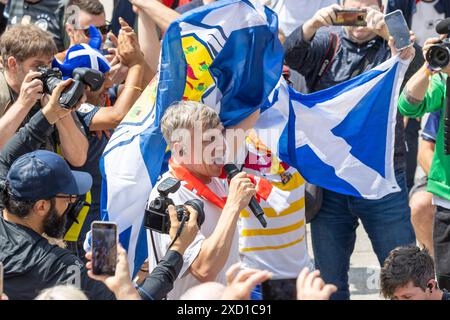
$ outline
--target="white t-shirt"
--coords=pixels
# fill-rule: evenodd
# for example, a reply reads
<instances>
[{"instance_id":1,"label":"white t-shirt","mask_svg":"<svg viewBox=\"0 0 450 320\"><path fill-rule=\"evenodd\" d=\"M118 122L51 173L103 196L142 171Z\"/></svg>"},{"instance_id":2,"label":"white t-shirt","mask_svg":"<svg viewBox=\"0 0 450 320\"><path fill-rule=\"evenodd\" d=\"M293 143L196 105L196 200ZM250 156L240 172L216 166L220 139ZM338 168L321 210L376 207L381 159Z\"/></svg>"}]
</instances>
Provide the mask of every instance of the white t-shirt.
<instances>
[{"instance_id":1,"label":"white t-shirt","mask_svg":"<svg viewBox=\"0 0 450 320\"><path fill-rule=\"evenodd\" d=\"M416 42L421 46L423 46L424 42L429 38L438 36L435 30L436 25L440 19L445 19L445 13L439 14L434 7L438 0L434 0L436 1L430 2L421 1L417 3L417 11L413 14L412 21L411 30L415 33L416 37Z\"/></svg>"},{"instance_id":2,"label":"white t-shirt","mask_svg":"<svg viewBox=\"0 0 450 320\"><path fill-rule=\"evenodd\" d=\"M433 194L432 199L432 203L433 205L442 207L450 210L450 201L441 197L437 196Z\"/></svg>"},{"instance_id":3,"label":"white t-shirt","mask_svg":"<svg viewBox=\"0 0 450 320\"><path fill-rule=\"evenodd\" d=\"M177 192L168 195L176 205L184 204L187 200L198 199L204 202L205 221L193 243L188 247L183 256L184 263L178 278L175 282L173 290L169 293L167 298L171 300L178 300L188 289L201 284L188 270L190 266L196 258L200 251L203 241L211 235L215 229L222 211L222 209L198 196L194 193L186 188L181 186ZM226 278L225 273L231 265L240 261L238 242L239 241L237 228L236 228L230 252L226 264L215 280L220 283L226 284ZM159 260L164 256L171 242L170 235L162 234L153 231L153 235L155 242ZM228 185L226 179L213 178L211 182L206 186L219 197L226 197L228 193ZM156 266L156 262L153 251L150 235L148 234L149 265L151 270ZM156 198L159 194L156 185L152 191L149 200L150 201ZM158 183L169 177L174 177L167 171Z\"/></svg>"}]
</instances>

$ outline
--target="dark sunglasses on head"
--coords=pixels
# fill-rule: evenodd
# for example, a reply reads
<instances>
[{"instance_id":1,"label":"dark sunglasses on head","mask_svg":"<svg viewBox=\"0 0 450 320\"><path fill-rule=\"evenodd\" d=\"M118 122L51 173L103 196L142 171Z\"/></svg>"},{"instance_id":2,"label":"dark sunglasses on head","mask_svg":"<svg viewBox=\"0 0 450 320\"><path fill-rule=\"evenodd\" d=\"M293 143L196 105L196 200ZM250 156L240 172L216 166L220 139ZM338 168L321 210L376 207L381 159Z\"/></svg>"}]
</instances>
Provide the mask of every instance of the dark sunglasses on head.
<instances>
[{"instance_id":1,"label":"dark sunglasses on head","mask_svg":"<svg viewBox=\"0 0 450 320\"><path fill-rule=\"evenodd\" d=\"M107 24L102 26L96 27L99 32L103 35L106 35L111 29L111 25L109 24ZM88 28L80 29L77 30L83 30L84 33L86 37L90 37L90 35L89 26Z\"/></svg>"}]
</instances>

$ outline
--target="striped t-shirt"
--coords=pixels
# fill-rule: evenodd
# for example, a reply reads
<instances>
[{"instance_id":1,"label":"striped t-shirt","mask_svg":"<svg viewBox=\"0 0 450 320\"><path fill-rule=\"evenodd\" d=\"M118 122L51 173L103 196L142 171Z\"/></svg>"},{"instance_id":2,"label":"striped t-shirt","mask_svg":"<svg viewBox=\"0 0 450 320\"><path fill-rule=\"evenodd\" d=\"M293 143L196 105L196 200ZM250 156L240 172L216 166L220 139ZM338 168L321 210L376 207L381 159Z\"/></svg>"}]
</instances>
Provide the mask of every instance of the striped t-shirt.
<instances>
[{"instance_id":1,"label":"striped t-shirt","mask_svg":"<svg viewBox=\"0 0 450 320\"><path fill-rule=\"evenodd\" d=\"M239 222L239 248L242 262L248 267L272 271L274 279L292 279L297 277L302 268L306 266L310 267L310 259L308 254L306 242L305 213L305 181L297 170L282 162L261 143L256 136L252 135L246 139L249 151L243 171L262 177L269 181L274 188L278 188L287 192L288 207L280 212L275 211L266 201L261 200L260 205L264 210L268 228L263 228L253 214L246 209L241 214Z\"/></svg>"}]
</instances>

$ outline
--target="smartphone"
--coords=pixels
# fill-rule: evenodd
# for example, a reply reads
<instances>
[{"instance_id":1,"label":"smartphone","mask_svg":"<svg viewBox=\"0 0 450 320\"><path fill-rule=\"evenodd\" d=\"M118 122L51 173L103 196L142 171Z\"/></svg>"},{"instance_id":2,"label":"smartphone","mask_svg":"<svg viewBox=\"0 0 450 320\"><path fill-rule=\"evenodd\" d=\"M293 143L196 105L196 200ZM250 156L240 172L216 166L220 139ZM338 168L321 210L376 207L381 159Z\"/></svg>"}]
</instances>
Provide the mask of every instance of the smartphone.
<instances>
[{"instance_id":1,"label":"smartphone","mask_svg":"<svg viewBox=\"0 0 450 320\"><path fill-rule=\"evenodd\" d=\"M336 18L336 19L333 24L333 25L340 26L367 26L366 20L367 14L367 10L365 9L344 9L340 10L335 10Z\"/></svg>"},{"instance_id":2,"label":"smartphone","mask_svg":"<svg viewBox=\"0 0 450 320\"><path fill-rule=\"evenodd\" d=\"M390 35L395 39L395 45L398 50L401 50L411 46L413 44L410 39L410 31L408 27L407 23L401 11L397 10L385 16L385 22L389 31Z\"/></svg>"},{"instance_id":3,"label":"smartphone","mask_svg":"<svg viewBox=\"0 0 450 320\"><path fill-rule=\"evenodd\" d=\"M262 300L297 300L296 283L296 279L281 279L279 280L268 280L262 283L261 286Z\"/></svg>"},{"instance_id":4,"label":"smartphone","mask_svg":"<svg viewBox=\"0 0 450 320\"><path fill-rule=\"evenodd\" d=\"M91 223L92 239L92 270L95 275L114 275L117 262L117 244L118 240L117 233L117 226L114 222L95 221Z\"/></svg>"}]
</instances>

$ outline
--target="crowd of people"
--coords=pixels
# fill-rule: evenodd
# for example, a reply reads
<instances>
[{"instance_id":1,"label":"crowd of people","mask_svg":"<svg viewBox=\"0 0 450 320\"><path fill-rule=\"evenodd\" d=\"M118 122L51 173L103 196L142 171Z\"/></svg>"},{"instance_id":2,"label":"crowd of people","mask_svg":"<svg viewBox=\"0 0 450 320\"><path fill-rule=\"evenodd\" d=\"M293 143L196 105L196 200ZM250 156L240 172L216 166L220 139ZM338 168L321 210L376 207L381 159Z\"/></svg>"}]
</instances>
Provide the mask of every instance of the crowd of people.
<instances>
[{"instance_id":1,"label":"crowd of people","mask_svg":"<svg viewBox=\"0 0 450 320\"><path fill-rule=\"evenodd\" d=\"M298 171L269 152L252 130L259 116L258 111L232 127L224 128L219 115L213 108L197 101L175 101L162 116L160 127L171 154L168 167L149 195L149 203L159 196L158 186L169 177L183 181L183 186L169 196L177 206L195 198L203 203L205 221L200 227L197 222L198 211L192 206L185 205L189 220L181 222L174 207L169 205L170 229L168 234L150 232L153 245L137 276L132 279L124 243L118 245L115 275L96 275L92 269L92 252L86 252L83 245L93 222L100 220L102 175L98 164L111 136L158 72L162 39L170 24L181 15L216 1L212 0L117 0L109 22L101 0L24 0L4 2L0 43L1 61L0 88L0 260L3 270L3 292L0 300L33 299L47 300L72 299L182 299L193 300L224 299L237 300L283 299L350 300L349 270L356 239L356 230L361 222L368 235L381 268L379 281L381 296L387 299L449 300L450 286L450 158L445 152L443 111L450 65L438 71L431 68L425 58L430 47L446 37L436 34L435 27L439 21L450 16L450 1L442 0L257 0L276 12L279 19L279 37L284 49L284 77L296 91L311 93L330 88L376 67L397 54L411 61L401 88L393 148L395 176L401 190L377 200L360 198L309 185ZM288 205L281 208L268 201L260 201L269 228L263 228L247 207L261 189L258 176L288 196ZM400 9L411 31L412 46L398 52L385 22L384 15ZM366 27L337 27L335 9L367 9ZM231 154L245 158L239 172L229 180L223 177L223 159ZM251 133L229 151L224 129L243 129ZM64 105L65 94L78 83L82 83L79 98ZM308 255L306 224L310 226L313 256ZM200 122L202 129L202 144L196 147L195 130ZM210 153L202 152L209 147L213 136L215 143Z\"/></svg>"}]
</instances>

